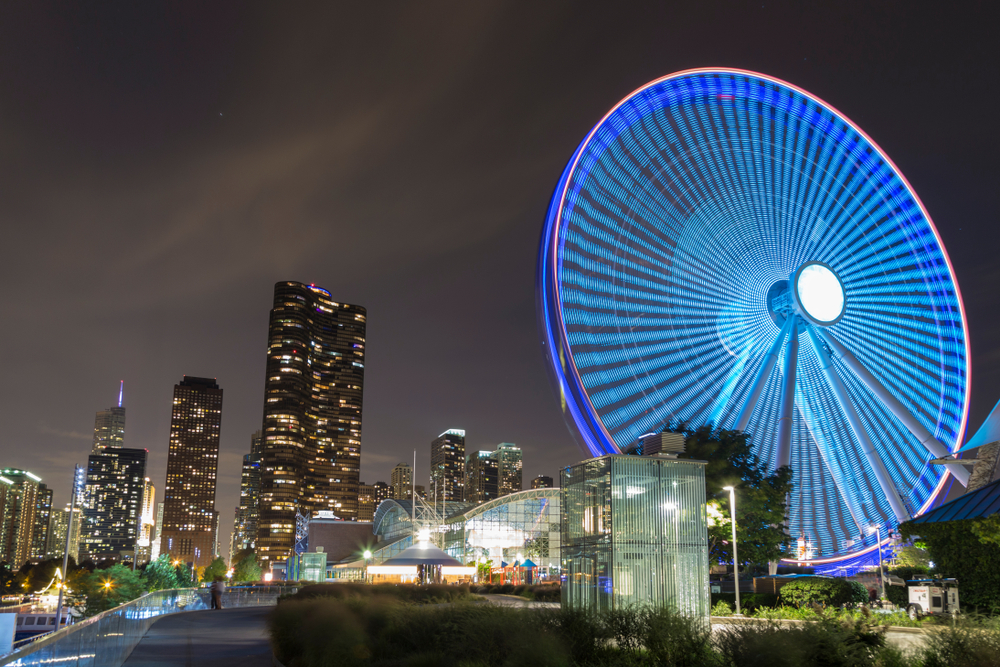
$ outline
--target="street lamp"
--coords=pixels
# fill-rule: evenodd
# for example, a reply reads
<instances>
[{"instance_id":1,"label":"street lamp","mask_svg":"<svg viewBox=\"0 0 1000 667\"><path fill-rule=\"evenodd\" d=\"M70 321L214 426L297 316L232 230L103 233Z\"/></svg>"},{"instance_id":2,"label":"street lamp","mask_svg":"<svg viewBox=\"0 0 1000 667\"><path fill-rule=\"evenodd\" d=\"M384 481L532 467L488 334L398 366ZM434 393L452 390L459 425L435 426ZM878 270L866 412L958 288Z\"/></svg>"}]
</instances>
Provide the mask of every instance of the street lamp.
<instances>
[{"instance_id":1,"label":"street lamp","mask_svg":"<svg viewBox=\"0 0 1000 667\"><path fill-rule=\"evenodd\" d=\"M880 531L880 526L876 525L869 526L869 533L875 533L877 538L877 548L879 559L879 571L880 593L880 599L885 599L885 583L883 573L883 566Z\"/></svg>"},{"instance_id":2,"label":"street lamp","mask_svg":"<svg viewBox=\"0 0 1000 667\"><path fill-rule=\"evenodd\" d=\"M369 583L368 576L368 563L371 558L373 554L370 550L365 550L363 554L365 561L365 566L364 579L366 583Z\"/></svg>"},{"instance_id":3,"label":"street lamp","mask_svg":"<svg viewBox=\"0 0 1000 667\"><path fill-rule=\"evenodd\" d=\"M733 557L735 591L736 615L741 615L740 596L738 566L736 528L736 512L735 489L733 486L725 486L723 490L728 490L730 495Z\"/></svg>"}]
</instances>

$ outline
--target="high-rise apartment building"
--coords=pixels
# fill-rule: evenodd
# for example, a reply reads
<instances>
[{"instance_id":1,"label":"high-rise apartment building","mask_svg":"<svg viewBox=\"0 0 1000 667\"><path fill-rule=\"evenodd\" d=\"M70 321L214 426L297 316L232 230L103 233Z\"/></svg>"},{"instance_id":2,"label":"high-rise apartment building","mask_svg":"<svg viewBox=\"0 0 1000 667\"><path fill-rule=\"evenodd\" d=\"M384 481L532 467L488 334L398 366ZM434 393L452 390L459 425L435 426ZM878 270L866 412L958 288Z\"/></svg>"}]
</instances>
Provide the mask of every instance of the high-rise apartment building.
<instances>
[{"instance_id":1,"label":"high-rise apartment building","mask_svg":"<svg viewBox=\"0 0 1000 667\"><path fill-rule=\"evenodd\" d=\"M262 458L257 550L263 560L286 559L294 548L296 512L308 517L319 511L331 511L340 519L357 520L362 423L362 404L365 360L366 308L334 301L326 289L291 281L276 283L269 323L263 426L264 441Z\"/></svg>"},{"instance_id":2,"label":"high-rise apartment building","mask_svg":"<svg viewBox=\"0 0 1000 667\"><path fill-rule=\"evenodd\" d=\"M382 501L392 497L392 489L389 485L382 481L377 481L373 486L374 491L375 505L376 509Z\"/></svg>"},{"instance_id":3,"label":"high-rise apartment building","mask_svg":"<svg viewBox=\"0 0 1000 667\"><path fill-rule=\"evenodd\" d=\"M391 473L390 484L391 482L391 497L395 499L409 499L412 494L412 468L410 464L401 462L394 467Z\"/></svg>"},{"instance_id":4,"label":"high-rise apartment building","mask_svg":"<svg viewBox=\"0 0 1000 667\"><path fill-rule=\"evenodd\" d=\"M554 487L553 477L543 475L539 475L531 481L531 489L552 488Z\"/></svg>"},{"instance_id":5,"label":"high-rise apartment building","mask_svg":"<svg viewBox=\"0 0 1000 667\"><path fill-rule=\"evenodd\" d=\"M243 550L256 548L258 528L261 473L261 458L263 446L262 432L258 430L252 434L250 452L243 457L241 477L240 496L240 503L236 510L233 535L231 541L231 556Z\"/></svg>"},{"instance_id":6,"label":"high-rise apartment building","mask_svg":"<svg viewBox=\"0 0 1000 667\"><path fill-rule=\"evenodd\" d=\"M93 453L88 458L83 503L83 523L80 544L81 557L93 560L122 557L121 551L134 552L139 535L143 495L145 484L148 450L119 447L106 447Z\"/></svg>"},{"instance_id":7,"label":"high-rise apartment building","mask_svg":"<svg viewBox=\"0 0 1000 667\"><path fill-rule=\"evenodd\" d=\"M466 459L466 469L465 498L468 502L482 503L497 498L499 494L498 477L498 462L493 452L487 451L470 452Z\"/></svg>"},{"instance_id":8,"label":"high-rise apartment building","mask_svg":"<svg viewBox=\"0 0 1000 667\"><path fill-rule=\"evenodd\" d=\"M162 529L164 506L163 501L156 504L157 509L153 535L151 543L151 549L150 560L153 561L157 560L160 554L160 548Z\"/></svg>"},{"instance_id":9,"label":"high-rise apartment building","mask_svg":"<svg viewBox=\"0 0 1000 667\"><path fill-rule=\"evenodd\" d=\"M39 483L35 501L36 506L35 515L35 528L33 537L30 558L35 559L44 559L46 555L52 512L53 490L49 488L43 483Z\"/></svg>"},{"instance_id":10,"label":"high-rise apartment building","mask_svg":"<svg viewBox=\"0 0 1000 667\"><path fill-rule=\"evenodd\" d=\"M372 521L376 510L381 502L391 496L391 487L383 481L379 481L372 485L368 485L363 483L359 483L359 508L358 521Z\"/></svg>"},{"instance_id":11,"label":"high-rise apartment building","mask_svg":"<svg viewBox=\"0 0 1000 667\"><path fill-rule=\"evenodd\" d=\"M75 507L70 512L70 506L66 505L65 509L53 511L51 519L46 552L46 558L55 558L63 556L66 545L66 531L70 529L69 555L75 562L79 563L79 550L80 534L83 516L81 508Z\"/></svg>"},{"instance_id":12,"label":"high-rise apartment building","mask_svg":"<svg viewBox=\"0 0 1000 667\"><path fill-rule=\"evenodd\" d=\"M359 483L358 516L358 521L364 521L371 522L374 517L374 513L377 506L375 498L375 490L373 485L369 485L363 482Z\"/></svg>"},{"instance_id":13,"label":"high-rise apartment building","mask_svg":"<svg viewBox=\"0 0 1000 667\"><path fill-rule=\"evenodd\" d=\"M500 443L494 453L498 463L499 480L498 484L500 497L523 490L522 471L522 450L513 443Z\"/></svg>"},{"instance_id":14,"label":"high-rise apartment building","mask_svg":"<svg viewBox=\"0 0 1000 667\"><path fill-rule=\"evenodd\" d=\"M212 561L217 550L217 513L215 509L216 484L223 398L223 391L214 379L184 376L183 380L174 387L166 480L164 488L164 508L160 543L160 554L168 554L171 558L200 567L208 565Z\"/></svg>"},{"instance_id":15,"label":"high-rise apartment building","mask_svg":"<svg viewBox=\"0 0 1000 667\"><path fill-rule=\"evenodd\" d=\"M465 501L465 431L461 429L449 429L437 437L431 444L431 471L428 492L433 502L444 501Z\"/></svg>"},{"instance_id":16,"label":"high-rise apartment building","mask_svg":"<svg viewBox=\"0 0 1000 667\"><path fill-rule=\"evenodd\" d=\"M150 478L146 477L144 481L140 514L139 529L136 550L137 565L151 561L152 547L152 541L155 523L154 513L155 509L155 487L151 482Z\"/></svg>"},{"instance_id":17,"label":"high-rise apartment building","mask_svg":"<svg viewBox=\"0 0 1000 667\"><path fill-rule=\"evenodd\" d=\"M0 561L6 561L15 570L19 568L30 558L39 558L44 556L45 547L41 547L41 554L37 553L39 538L44 546L48 533L48 515L43 527L39 520L39 506L45 504L44 496L47 496L47 504L51 507L51 491L46 488L39 477L28 471L10 468L0 471Z\"/></svg>"}]
</instances>

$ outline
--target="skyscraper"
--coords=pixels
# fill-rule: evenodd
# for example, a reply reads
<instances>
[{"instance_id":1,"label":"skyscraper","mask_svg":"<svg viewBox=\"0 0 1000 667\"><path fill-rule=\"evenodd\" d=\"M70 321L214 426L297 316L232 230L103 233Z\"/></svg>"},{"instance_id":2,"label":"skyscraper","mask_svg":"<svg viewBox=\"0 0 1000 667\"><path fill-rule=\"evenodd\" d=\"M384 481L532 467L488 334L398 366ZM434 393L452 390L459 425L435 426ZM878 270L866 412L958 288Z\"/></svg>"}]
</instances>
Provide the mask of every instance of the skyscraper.
<instances>
[{"instance_id":1,"label":"skyscraper","mask_svg":"<svg viewBox=\"0 0 1000 667\"><path fill-rule=\"evenodd\" d=\"M498 462L499 479L498 484L500 497L523 490L522 469L522 450L513 443L500 443L495 451L495 455Z\"/></svg>"},{"instance_id":2,"label":"skyscraper","mask_svg":"<svg viewBox=\"0 0 1000 667\"><path fill-rule=\"evenodd\" d=\"M49 488L43 483L39 483L35 501L35 525L30 556L33 559L44 559L46 554L52 511L53 490Z\"/></svg>"},{"instance_id":3,"label":"skyscraper","mask_svg":"<svg viewBox=\"0 0 1000 667\"><path fill-rule=\"evenodd\" d=\"M392 470L390 481L391 485L391 497L395 499L410 499L412 492L412 469L410 464L400 462Z\"/></svg>"},{"instance_id":4,"label":"skyscraper","mask_svg":"<svg viewBox=\"0 0 1000 667\"><path fill-rule=\"evenodd\" d=\"M543 475L539 475L531 481L531 489L552 488L554 485L552 477Z\"/></svg>"},{"instance_id":5,"label":"skyscraper","mask_svg":"<svg viewBox=\"0 0 1000 667\"><path fill-rule=\"evenodd\" d=\"M223 391L214 379L186 376L174 388L166 480L164 488L164 508L160 552L182 562L193 563L196 567L206 566L213 560L216 549L217 514L215 510L216 482L223 398Z\"/></svg>"},{"instance_id":6,"label":"skyscraper","mask_svg":"<svg viewBox=\"0 0 1000 667\"><path fill-rule=\"evenodd\" d=\"M93 559L122 557L121 551L134 552L140 529L142 498L146 479L147 450L119 447L106 447L93 453L88 458L83 505L83 521L80 549L81 557Z\"/></svg>"},{"instance_id":7,"label":"skyscraper","mask_svg":"<svg viewBox=\"0 0 1000 667\"><path fill-rule=\"evenodd\" d=\"M465 487L466 501L471 502L482 503L497 498L499 494L498 477L498 461L493 452L487 451L470 452L466 459L466 483Z\"/></svg>"},{"instance_id":8,"label":"skyscraper","mask_svg":"<svg viewBox=\"0 0 1000 667\"><path fill-rule=\"evenodd\" d=\"M431 444L431 472L428 493L433 501L463 501L465 497L465 431L461 429L449 429L437 437Z\"/></svg>"},{"instance_id":9,"label":"skyscraper","mask_svg":"<svg viewBox=\"0 0 1000 667\"><path fill-rule=\"evenodd\" d=\"M154 525L154 530L151 542L151 549L150 560L153 561L157 560L160 554L160 548L162 529L164 506L163 502L156 503L156 517Z\"/></svg>"},{"instance_id":10,"label":"skyscraper","mask_svg":"<svg viewBox=\"0 0 1000 667\"><path fill-rule=\"evenodd\" d=\"M120 386L118 405L96 413L94 430L93 453L98 453L107 448L120 448L124 446L125 419L125 409L122 405L123 395L123 380Z\"/></svg>"},{"instance_id":11,"label":"skyscraper","mask_svg":"<svg viewBox=\"0 0 1000 667\"><path fill-rule=\"evenodd\" d=\"M236 510L233 535L231 543L231 557L243 550L256 548L258 525L261 475L260 471L261 457L263 446L262 432L258 430L251 435L250 453L243 456L240 492L240 503Z\"/></svg>"},{"instance_id":12,"label":"skyscraper","mask_svg":"<svg viewBox=\"0 0 1000 667\"><path fill-rule=\"evenodd\" d=\"M10 468L0 471L0 561L6 561L15 570L21 567L33 554L37 541L37 534L40 528L37 516L40 492L44 495L46 489L39 477L28 471ZM47 500L51 505L51 490Z\"/></svg>"},{"instance_id":13,"label":"skyscraper","mask_svg":"<svg viewBox=\"0 0 1000 667\"><path fill-rule=\"evenodd\" d=\"M376 509L382 501L392 497L392 490L389 485L382 481L377 481L373 486L374 491L375 505Z\"/></svg>"},{"instance_id":14,"label":"skyscraper","mask_svg":"<svg viewBox=\"0 0 1000 667\"><path fill-rule=\"evenodd\" d=\"M151 552L152 540L155 523L154 515L155 509L155 487L151 482L150 477L145 477L142 497L136 555L138 565L151 561Z\"/></svg>"},{"instance_id":15,"label":"skyscraper","mask_svg":"<svg viewBox=\"0 0 1000 667\"><path fill-rule=\"evenodd\" d=\"M66 544L66 529L71 529L69 549L69 556L79 563L79 544L82 519L82 510L78 507L73 508L71 521L70 505L66 505L65 509L53 511L51 519L46 552L46 557L55 558L63 555Z\"/></svg>"},{"instance_id":16,"label":"skyscraper","mask_svg":"<svg viewBox=\"0 0 1000 667\"><path fill-rule=\"evenodd\" d=\"M377 504L375 498L375 490L374 486L359 482L358 521L365 521L370 522L374 519L374 514Z\"/></svg>"},{"instance_id":17,"label":"skyscraper","mask_svg":"<svg viewBox=\"0 0 1000 667\"><path fill-rule=\"evenodd\" d=\"M263 422L264 444L261 465L261 483L257 549L263 560L286 559L293 549L296 511L308 517L321 510L332 511L340 519L357 520L358 506L366 325L366 308L333 301L328 290L296 282L277 282L269 324Z\"/></svg>"}]
</instances>

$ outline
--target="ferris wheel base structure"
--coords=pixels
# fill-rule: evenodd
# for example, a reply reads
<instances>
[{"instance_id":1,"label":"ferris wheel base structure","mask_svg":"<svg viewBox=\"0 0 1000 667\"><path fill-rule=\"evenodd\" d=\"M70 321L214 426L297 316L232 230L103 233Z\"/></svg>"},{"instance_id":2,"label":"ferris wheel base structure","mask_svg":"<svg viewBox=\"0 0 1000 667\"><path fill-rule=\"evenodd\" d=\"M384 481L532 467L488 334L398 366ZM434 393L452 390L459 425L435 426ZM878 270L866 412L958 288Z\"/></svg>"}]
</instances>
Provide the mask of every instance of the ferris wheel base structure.
<instances>
[{"instance_id":1,"label":"ferris wheel base structure","mask_svg":"<svg viewBox=\"0 0 1000 667\"><path fill-rule=\"evenodd\" d=\"M538 310L544 347L565 416L590 456L621 453L642 436L676 421L748 432L756 455L773 467L792 466L795 486L787 520L797 562L835 573L877 557L876 537L928 509L954 480L967 485L969 470L954 460L967 426L969 399L969 343L963 304L949 259L931 218L900 171L870 137L832 106L783 80L744 70L709 68L673 73L636 90L609 111L578 146L556 187L543 230L537 277Z\"/></svg>"}]
</instances>

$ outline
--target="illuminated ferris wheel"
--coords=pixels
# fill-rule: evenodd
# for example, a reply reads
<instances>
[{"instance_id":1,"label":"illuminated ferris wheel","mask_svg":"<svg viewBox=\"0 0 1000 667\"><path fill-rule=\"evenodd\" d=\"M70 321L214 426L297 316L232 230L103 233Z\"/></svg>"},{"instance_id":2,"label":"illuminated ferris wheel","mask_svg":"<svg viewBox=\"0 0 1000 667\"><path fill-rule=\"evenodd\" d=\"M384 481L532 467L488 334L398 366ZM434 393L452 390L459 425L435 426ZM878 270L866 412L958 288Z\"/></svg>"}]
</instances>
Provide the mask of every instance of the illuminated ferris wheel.
<instances>
[{"instance_id":1,"label":"illuminated ferris wheel","mask_svg":"<svg viewBox=\"0 0 1000 667\"><path fill-rule=\"evenodd\" d=\"M773 466L792 465L796 488L790 505L789 532L808 547L814 564L834 563L875 549L869 526L892 527L927 508L951 474L965 485L969 474L961 465L937 466L929 463L958 449L968 416L968 334L959 290L937 231L912 188L882 150L845 116L816 97L785 82L753 72L725 69L699 69L672 74L640 88L614 107L581 142L561 177L547 215L539 260L538 291L545 348L558 383L565 412L592 456L615 453L674 419L750 432L756 453Z\"/></svg>"}]
</instances>

